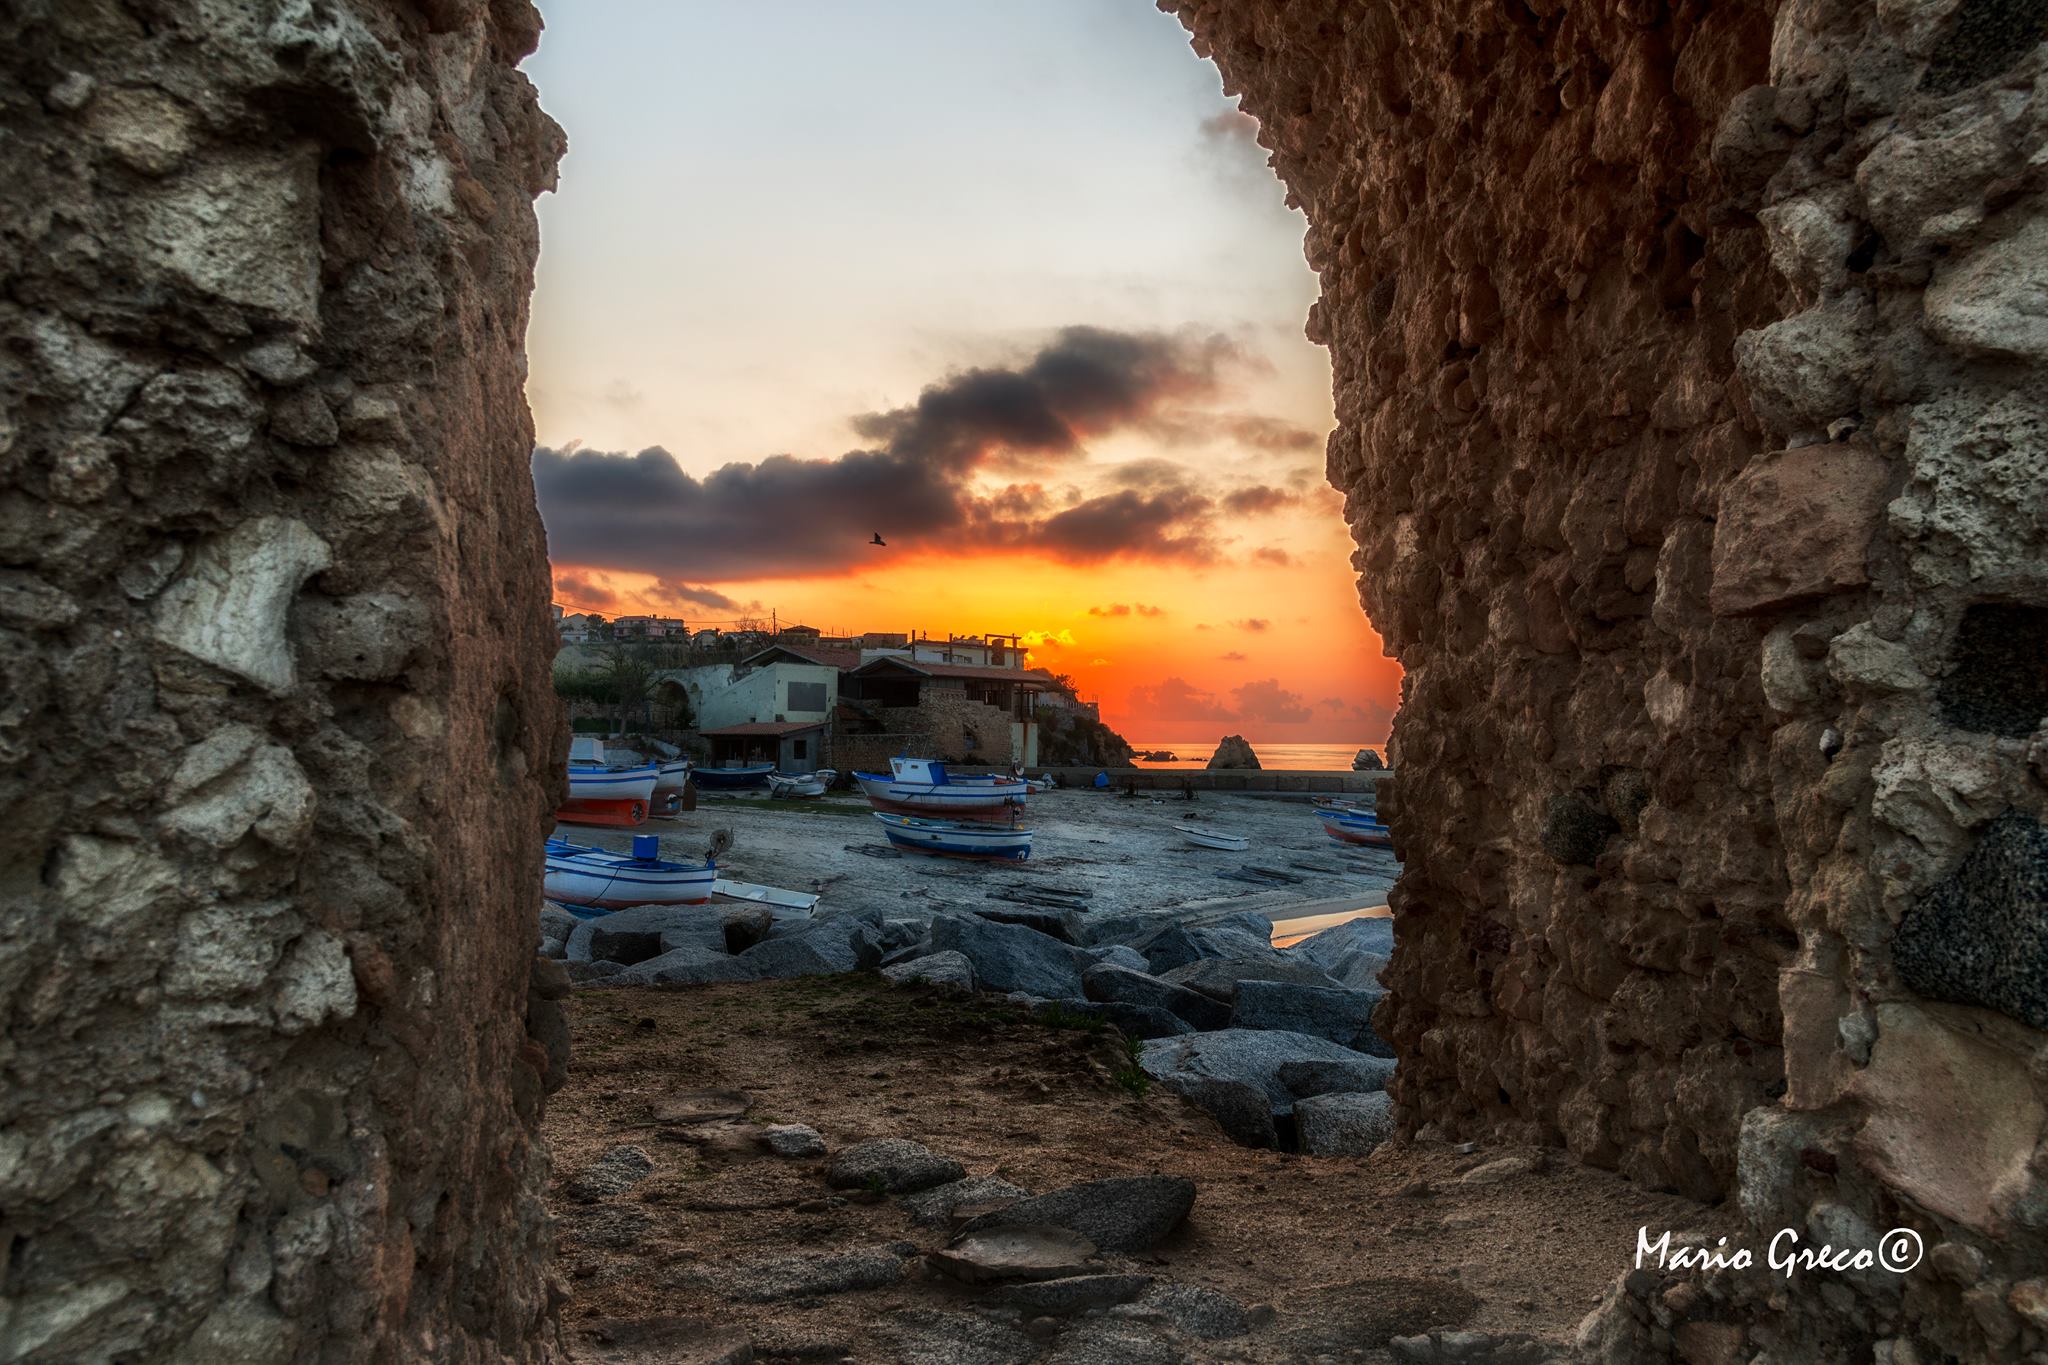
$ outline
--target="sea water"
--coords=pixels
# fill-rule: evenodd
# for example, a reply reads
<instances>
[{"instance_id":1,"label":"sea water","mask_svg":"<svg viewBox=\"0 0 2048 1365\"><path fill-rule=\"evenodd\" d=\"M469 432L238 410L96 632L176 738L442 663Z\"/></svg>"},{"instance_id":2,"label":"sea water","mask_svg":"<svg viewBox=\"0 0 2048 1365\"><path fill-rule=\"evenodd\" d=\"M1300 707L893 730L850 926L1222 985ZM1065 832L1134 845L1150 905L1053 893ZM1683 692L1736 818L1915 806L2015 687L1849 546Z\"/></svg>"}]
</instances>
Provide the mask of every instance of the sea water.
<instances>
[{"instance_id":1,"label":"sea water","mask_svg":"<svg viewBox=\"0 0 2048 1365\"><path fill-rule=\"evenodd\" d=\"M1385 757L1385 746L1360 743L1320 743L1278 742L1264 743L1248 735L1248 740L1263 769L1287 771L1350 771L1359 749L1369 749ZM1154 763L1139 759L1136 766L1164 769L1197 769L1205 767L1220 741L1220 737L1204 740L1158 741L1130 741L1139 752L1164 750L1175 753L1178 761Z\"/></svg>"}]
</instances>

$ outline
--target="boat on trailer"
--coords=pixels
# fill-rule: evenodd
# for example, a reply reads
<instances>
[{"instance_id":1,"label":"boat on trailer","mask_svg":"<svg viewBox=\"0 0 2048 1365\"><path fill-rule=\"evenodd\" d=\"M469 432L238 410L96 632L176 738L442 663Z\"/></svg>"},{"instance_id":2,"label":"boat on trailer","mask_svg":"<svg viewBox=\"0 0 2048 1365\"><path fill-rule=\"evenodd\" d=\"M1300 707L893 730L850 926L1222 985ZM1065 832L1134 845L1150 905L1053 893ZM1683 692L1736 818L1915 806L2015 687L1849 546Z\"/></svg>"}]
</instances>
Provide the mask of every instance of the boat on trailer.
<instances>
[{"instance_id":1,"label":"boat on trailer","mask_svg":"<svg viewBox=\"0 0 2048 1365\"><path fill-rule=\"evenodd\" d=\"M1250 841L1248 837L1215 830L1176 824L1173 828L1184 836L1188 842L1198 847L1226 851L1242 852L1248 850Z\"/></svg>"},{"instance_id":2,"label":"boat on trailer","mask_svg":"<svg viewBox=\"0 0 2048 1365\"><path fill-rule=\"evenodd\" d=\"M545 896L568 905L611 911L646 905L700 905L712 900L716 878L715 862L709 859L700 864L669 862L660 857L657 835L635 835L629 855L552 838L546 842L544 884Z\"/></svg>"},{"instance_id":3,"label":"boat on trailer","mask_svg":"<svg viewBox=\"0 0 2048 1365\"><path fill-rule=\"evenodd\" d=\"M891 774L854 772L853 777L876 811L943 818L964 817L973 819L1006 818L1023 805L1031 786L1025 778L989 775L959 775L951 773L942 761L900 757L891 759Z\"/></svg>"},{"instance_id":4,"label":"boat on trailer","mask_svg":"<svg viewBox=\"0 0 2048 1365\"><path fill-rule=\"evenodd\" d=\"M693 769L692 778L701 791L732 791L765 788L777 770L774 763L761 762L749 764L731 764L719 767L698 767Z\"/></svg>"},{"instance_id":5,"label":"boat on trailer","mask_svg":"<svg viewBox=\"0 0 2048 1365\"><path fill-rule=\"evenodd\" d=\"M1015 860L1023 860L1030 856L1033 830L986 822L940 819L877 811L873 816L881 823L891 844L907 850L958 857Z\"/></svg>"},{"instance_id":6,"label":"boat on trailer","mask_svg":"<svg viewBox=\"0 0 2048 1365\"><path fill-rule=\"evenodd\" d=\"M1390 828L1380 821L1374 811L1347 805L1318 805L1316 812L1328 837L1345 844L1392 848L1392 838Z\"/></svg>"}]
</instances>

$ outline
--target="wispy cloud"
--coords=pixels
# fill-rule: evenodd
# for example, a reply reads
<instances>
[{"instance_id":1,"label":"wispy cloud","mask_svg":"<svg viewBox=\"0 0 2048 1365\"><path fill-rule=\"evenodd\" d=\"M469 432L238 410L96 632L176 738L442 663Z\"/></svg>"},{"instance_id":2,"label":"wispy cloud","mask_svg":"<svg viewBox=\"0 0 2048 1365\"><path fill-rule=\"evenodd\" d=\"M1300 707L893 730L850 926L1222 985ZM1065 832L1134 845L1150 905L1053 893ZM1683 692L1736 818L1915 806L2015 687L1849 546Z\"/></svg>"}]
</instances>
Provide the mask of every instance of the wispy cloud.
<instances>
[{"instance_id":1,"label":"wispy cloud","mask_svg":"<svg viewBox=\"0 0 2048 1365\"><path fill-rule=\"evenodd\" d=\"M1247 618L1240 620L1234 620L1230 622L1233 627L1251 633L1261 633L1270 629L1271 621L1265 618Z\"/></svg>"},{"instance_id":2,"label":"wispy cloud","mask_svg":"<svg viewBox=\"0 0 2048 1365\"><path fill-rule=\"evenodd\" d=\"M1159 682L1132 689L1131 705L1154 722L1217 720L1250 723L1293 724L1312 720L1315 710L1302 695L1284 687L1275 678L1247 682L1221 694L1201 688L1175 675Z\"/></svg>"}]
</instances>

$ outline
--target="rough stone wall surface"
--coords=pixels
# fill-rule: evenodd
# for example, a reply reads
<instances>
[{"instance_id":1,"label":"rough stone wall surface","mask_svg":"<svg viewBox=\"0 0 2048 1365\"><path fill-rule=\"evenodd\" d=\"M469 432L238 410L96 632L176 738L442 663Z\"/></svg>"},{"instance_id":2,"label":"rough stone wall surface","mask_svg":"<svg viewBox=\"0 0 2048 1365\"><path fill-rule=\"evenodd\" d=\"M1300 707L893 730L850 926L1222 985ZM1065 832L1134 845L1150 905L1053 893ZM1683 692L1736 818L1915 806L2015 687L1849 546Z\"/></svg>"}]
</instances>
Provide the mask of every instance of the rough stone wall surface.
<instances>
[{"instance_id":1,"label":"rough stone wall surface","mask_svg":"<svg viewBox=\"0 0 2048 1365\"><path fill-rule=\"evenodd\" d=\"M1365 605L1408 673L1391 789L1381 795L1405 859L1383 1031L1402 1051L1395 1092L1408 1125L1544 1137L1652 1183L1738 1198L1758 1231L1863 1247L1901 1226L1930 1248L1917 1272L1783 1279L1731 1271L1698 1290L1639 1275L1587 1326L1586 1359L2022 1360L2048 1340L2048 500L2047 19L2022 0L1789 0L1767 5L1168 2L1243 99L1311 224L1307 252L1324 285L1308 329L1332 348L1339 402L1328 473L1346 493Z\"/></svg>"},{"instance_id":2,"label":"rough stone wall surface","mask_svg":"<svg viewBox=\"0 0 2048 1365\"><path fill-rule=\"evenodd\" d=\"M551 183L562 142L515 65L539 35L527 0L7 0L0 9L0 837L0 1359L38 1361L528 1360L542 1356L549 1308L536 1124L561 1023L547 982L529 992L537 865L563 734L551 687L544 549L529 480L523 343L537 234L530 201Z\"/></svg>"},{"instance_id":3,"label":"rough stone wall surface","mask_svg":"<svg viewBox=\"0 0 2048 1365\"><path fill-rule=\"evenodd\" d=\"M1753 663L1767 624L1710 615L1711 553L1721 492L1770 441L1733 379L1737 335L1777 315L1764 233L1715 160L1714 133L1741 92L1766 79L1771 22L1764 6L1445 4L1297 3L1187 5L1180 12L1262 126L1262 139L1311 224L1306 251L1324 284L1308 332L1332 347L1338 417L1327 472L1346 494L1364 603L1407 677L1391 758L1398 777L1380 793L1405 861L1393 902L1402 928L1384 1033L1405 1055L1394 1093L1411 1124L1553 1141L1645 1181L1711 1197L1733 1183L1740 1116L1782 1087L1776 977L1795 955L1771 787L1770 724Z\"/></svg>"}]
</instances>

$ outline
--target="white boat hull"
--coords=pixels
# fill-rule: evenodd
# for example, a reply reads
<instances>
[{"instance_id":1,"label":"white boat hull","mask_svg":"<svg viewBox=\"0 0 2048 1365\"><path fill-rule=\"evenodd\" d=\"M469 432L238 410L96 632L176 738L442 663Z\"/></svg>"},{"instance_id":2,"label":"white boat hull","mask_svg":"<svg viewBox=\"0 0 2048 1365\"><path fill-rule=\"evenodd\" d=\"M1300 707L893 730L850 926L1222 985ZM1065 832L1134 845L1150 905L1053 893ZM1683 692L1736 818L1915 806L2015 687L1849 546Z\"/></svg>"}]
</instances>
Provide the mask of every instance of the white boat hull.
<instances>
[{"instance_id":1,"label":"white boat hull","mask_svg":"<svg viewBox=\"0 0 2048 1365\"><path fill-rule=\"evenodd\" d=\"M550 841L546 855L544 894L553 901L605 910L616 910L648 905L696 905L710 902L717 873L713 865L689 866L637 859L603 850Z\"/></svg>"},{"instance_id":2,"label":"white boat hull","mask_svg":"<svg viewBox=\"0 0 2048 1365\"><path fill-rule=\"evenodd\" d=\"M768 906L808 912L814 910L822 897L813 893L802 893L764 885L730 880L720 878L713 883L713 896L715 900Z\"/></svg>"},{"instance_id":3,"label":"white boat hull","mask_svg":"<svg viewBox=\"0 0 2048 1365\"><path fill-rule=\"evenodd\" d=\"M1174 826L1194 846L1217 850L1242 852L1249 849L1250 838L1184 826Z\"/></svg>"},{"instance_id":4,"label":"white boat hull","mask_svg":"<svg viewBox=\"0 0 2048 1365\"><path fill-rule=\"evenodd\" d=\"M965 783L951 782L940 784L906 782L869 775L856 775L856 781L871 803L879 810L944 817L1003 811L1007 808L1024 805L1029 786L1022 782Z\"/></svg>"},{"instance_id":5,"label":"white boat hull","mask_svg":"<svg viewBox=\"0 0 2048 1365\"><path fill-rule=\"evenodd\" d=\"M658 765L647 765L643 767L619 770L570 767L568 774L568 792L570 800L637 801L646 802L651 800L661 774Z\"/></svg>"},{"instance_id":6,"label":"white boat hull","mask_svg":"<svg viewBox=\"0 0 2048 1365\"><path fill-rule=\"evenodd\" d=\"M925 819L877 811L874 816L882 825L891 844L914 851L960 857L1023 860L1030 855L1033 831L995 826L976 826L970 822Z\"/></svg>"}]
</instances>

